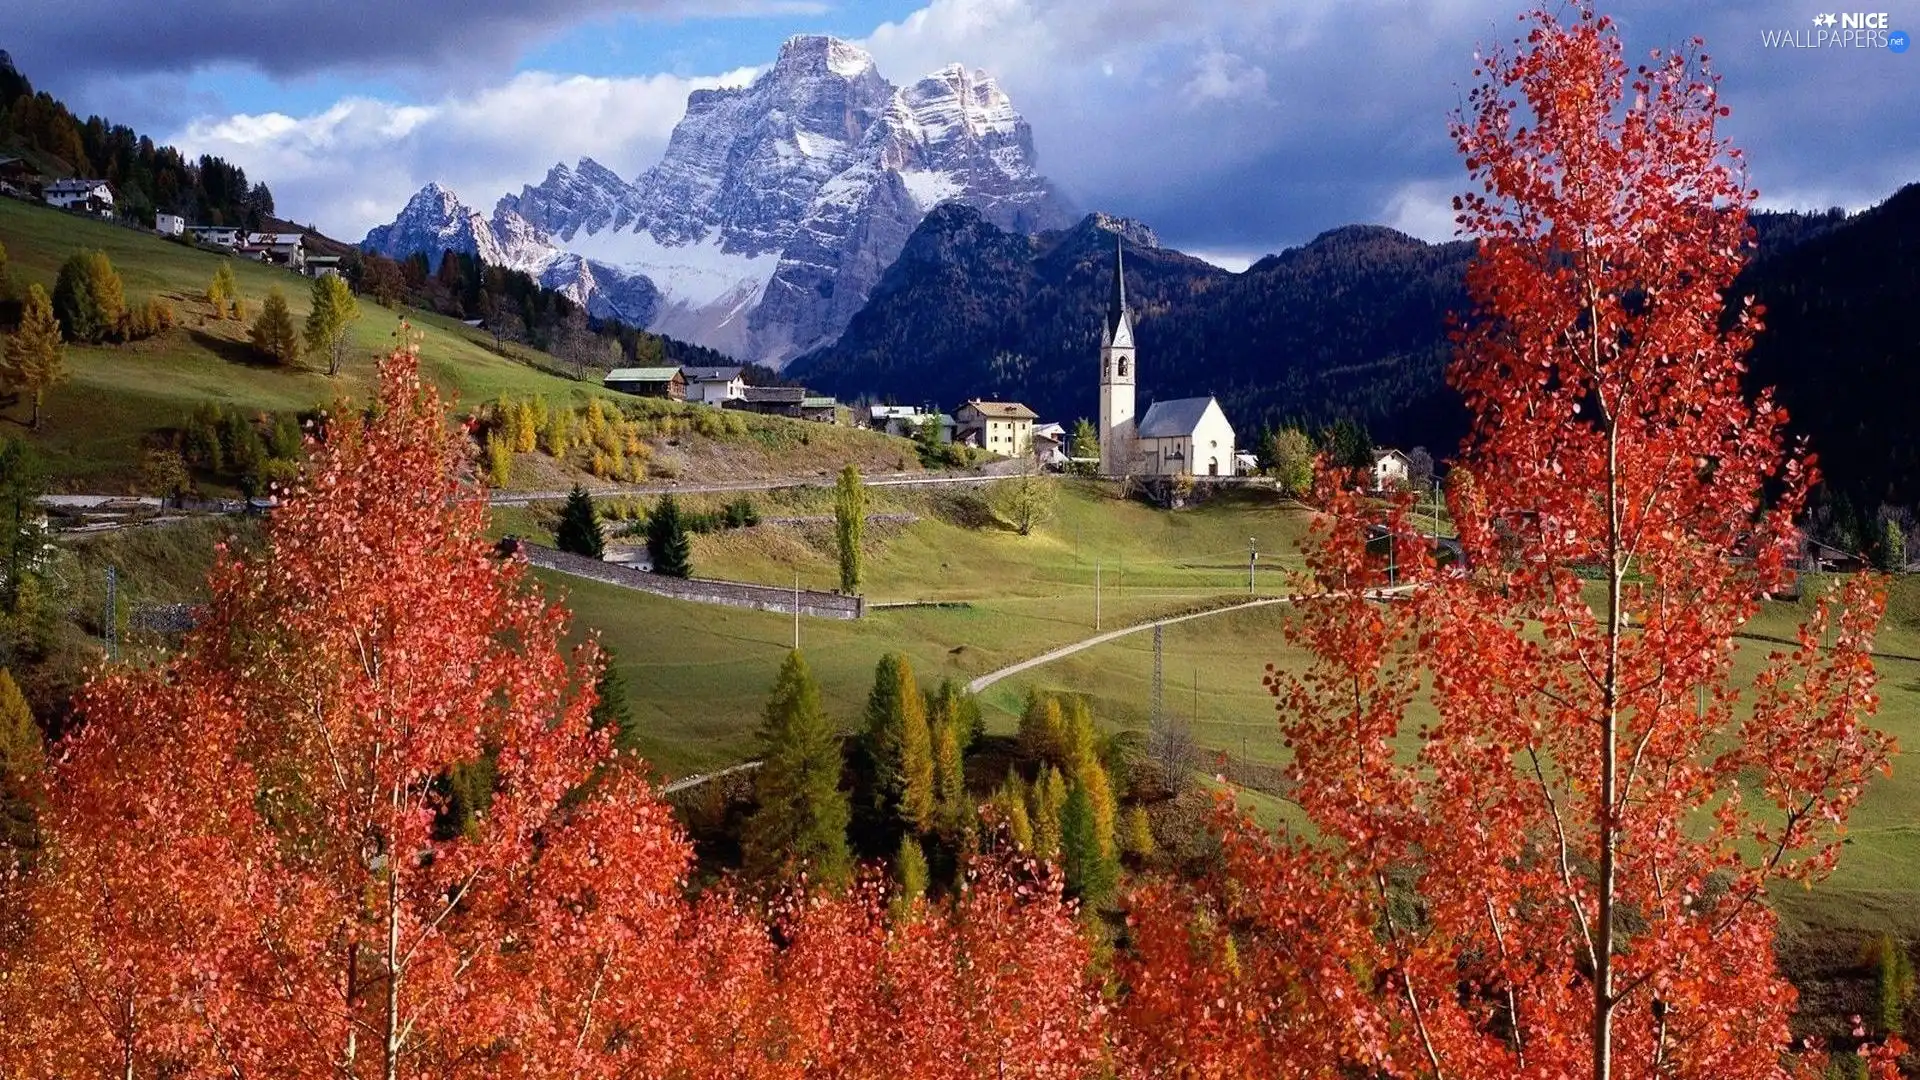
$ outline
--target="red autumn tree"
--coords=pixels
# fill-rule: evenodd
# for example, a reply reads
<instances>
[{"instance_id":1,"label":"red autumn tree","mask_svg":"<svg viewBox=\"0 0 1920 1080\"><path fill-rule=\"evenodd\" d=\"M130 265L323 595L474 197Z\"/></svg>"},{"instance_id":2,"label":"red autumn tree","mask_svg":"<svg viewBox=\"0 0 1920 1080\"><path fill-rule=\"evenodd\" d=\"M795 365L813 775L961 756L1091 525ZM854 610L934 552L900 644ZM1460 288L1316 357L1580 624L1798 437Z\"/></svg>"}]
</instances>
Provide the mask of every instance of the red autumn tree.
<instances>
[{"instance_id":1,"label":"red autumn tree","mask_svg":"<svg viewBox=\"0 0 1920 1080\"><path fill-rule=\"evenodd\" d=\"M1745 213L1754 196L1717 124L1726 114L1698 41L1629 72L1612 23L1581 8L1569 23L1537 11L1514 46L1482 59L1478 86L1454 132L1476 188L1458 202L1460 226L1480 244L1468 281L1476 309L1450 375L1476 416L1452 510L1472 572L1440 574L1417 542L1405 499L1387 516L1409 597L1389 604L1365 598L1386 576L1364 535L1378 515L1336 489L1309 555L1312 588L1291 637L1313 655L1305 672L1269 671L1298 800L1318 835L1274 840L1246 827L1230 831L1219 916L1235 933L1172 924L1180 908L1161 899L1142 906L1124 1017L1129 1064L1139 1073L1324 1075L1345 1069L1417 1077L1777 1077L1817 1062L1789 1057L1793 989L1774 969L1768 883L1814 881L1834 865L1838 832L1871 773L1887 765L1890 741L1862 723L1876 705L1869 647L1882 602L1864 578L1826 600L1792 653L1771 655L1757 679L1741 674L1733 636L1781 584L1812 463L1785 445L1781 409L1742 394L1743 358L1761 322L1751 302L1724 303L1752 240Z\"/></svg>"},{"instance_id":2,"label":"red autumn tree","mask_svg":"<svg viewBox=\"0 0 1920 1080\"><path fill-rule=\"evenodd\" d=\"M51 782L48 873L29 886L31 935L16 970L52 974L26 994L34 1024L60 1035L50 1072L227 1074L336 1077L476 1074L506 1067L527 1075L580 1075L596 1053L643 1063L669 1018L680 968L666 959L679 933L679 893L690 850L665 809L631 770L617 769L607 732L592 729L594 649L568 658L565 615L527 585L521 564L493 559L483 536L485 505L458 488L462 442L444 430L444 407L405 351L384 363L377 407L367 418L346 409L330 421L308 472L271 519L261 553L220 560L203 622L165 671L115 670L95 680L79 702L84 725Z\"/></svg>"}]
</instances>

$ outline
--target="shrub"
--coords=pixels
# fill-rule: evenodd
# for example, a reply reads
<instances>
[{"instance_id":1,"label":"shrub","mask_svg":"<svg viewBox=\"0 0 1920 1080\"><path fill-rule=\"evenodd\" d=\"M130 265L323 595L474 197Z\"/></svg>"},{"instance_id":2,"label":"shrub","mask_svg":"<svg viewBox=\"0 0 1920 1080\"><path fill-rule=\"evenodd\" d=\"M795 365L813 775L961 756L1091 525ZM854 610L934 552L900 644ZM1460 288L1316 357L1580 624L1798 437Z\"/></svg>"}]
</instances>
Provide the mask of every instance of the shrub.
<instances>
[{"instance_id":1,"label":"shrub","mask_svg":"<svg viewBox=\"0 0 1920 1080\"><path fill-rule=\"evenodd\" d=\"M750 498L744 495L724 507L723 515L727 528L740 528L759 525L760 518L756 507Z\"/></svg>"},{"instance_id":2,"label":"shrub","mask_svg":"<svg viewBox=\"0 0 1920 1080\"><path fill-rule=\"evenodd\" d=\"M512 452L505 439L497 431L487 437L485 445L486 449L488 478L490 485L495 488L504 488L510 483L513 460Z\"/></svg>"},{"instance_id":3,"label":"shrub","mask_svg":"<svg viewBox=\"0 0 1920 1080\"><path fill-rule=\"evenodd\" d=\"M156 298L151 297L123 313L120 323L119 336L126 341L144 340L166 332L176 325L175 313L170 305Z\"/></svg>"}]
</instances>

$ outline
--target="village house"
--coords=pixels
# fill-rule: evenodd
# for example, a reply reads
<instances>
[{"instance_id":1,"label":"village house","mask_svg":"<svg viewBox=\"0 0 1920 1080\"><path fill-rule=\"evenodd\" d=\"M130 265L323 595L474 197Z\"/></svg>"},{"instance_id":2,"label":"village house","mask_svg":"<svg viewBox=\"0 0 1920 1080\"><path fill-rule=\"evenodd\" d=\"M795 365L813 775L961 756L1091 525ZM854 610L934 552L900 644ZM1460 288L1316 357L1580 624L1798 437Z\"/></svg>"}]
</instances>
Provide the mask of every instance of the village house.
<instances>
[{"instance_id":1,"label":"village house","mask_svg":"<svg viewBox=\"0 0 1920 1080\"><path fill-rule=\"evenodd\" d=\"M1032 449L1037 460L1044 465L1065 465L1068 460L1068 436L1062 425L1055 423L1037 424L1032 431Z\"/></svg>"},{"instance_id":2,"label":"village house","mask_svg":"<svg viewBox=\"0 0 1920 1080\"><path fill-rule=\"evenodd\" d=\"M341 261L341 256L322 256L308 255L305 261L305 274L312 278L318 278L330 275L338 275ZM479 321L475 320L473 324L477 326Z\"/></svg>"},{"instance_id":3,"label":"village house","mask_svg":"<svg viewBox=\"0 0 1920 1080\"><path fill-rule=\"evenodd\" d=\"M749 386L744 388L742 396L725 402L723 407L743 411L767 415L783 416L798 419L803 416L803 406L808 396L803 387L757 387Z\"/></svg>"},{"instance_id":4,"label":"village house","mask_svg":"<svg viewBox=\"0 0 1920 1080\"><path fill-rule=\"evenodd\" d=\"M39 179L38 171L25 159L15 156L0 156L0 181L14 185L20 190L37 183Z\"/></svg>"},{"instance_id":5,"label":"village house","mask_svg":"<svg viewBox=\"0 0 1920 1080\"><path fill-rule=\"evenodd\" d=\"M1100 473L1110 476L1130 475L1223 477L1236 475L1235 432L1216 399L1212 396L1156 401L1137 423L1134 416L1137 369L1131 311L1126 300L1122 244L1116 237L1116 260L1109 307L1102 336L1099 395Z\"/></svg>"},{"instance_id":6,"label":"village house","mask_svg":"<svg viewBox=\"0 0 1920 1080\"><path fill-rule=\"evenodd\" d=\"M955 442L956 420L951 416L925 407L887 404L868 406L863 410L866 418L863 426L898 437L917 439L927 424L934 424L934 441L940 445Z\"/></svg>"},{"instance_id":7,"label":"village house","mask_svg":"<svg viewBox=\"0 0 1920 1080\"><path fill-rule=\"evenodd\" d=\"M154 231L161 236L172 237L179 237L184 234L186 224L184 218L178 215L162 213L156 213Z\"/></svg>"},{"instance_id":8,"label":"village house","mask_svg":"<svg viewBox=\"0 0 1920 1080\"><path fill-rule=\"evenodd\" d=\"M1012 402L992 402L975 399L969 401L954 413L964 442L968 432L977 433L980 447L1002 456L1011 457L1030 452L1032 448L1032 430L1037 414L1023 404Z\"/></svg>"},{"instance_id":9,"label":"village house","mask_svg":"<svg viewBox=\"0 0 1920 1080\"><path fill-rule=\"evenodd\" d=\"M687 384L680 367L646 367L642 368L623 368L610 371L603 380L603 386L607 389L639 396L681 401L687 400Z\"/></svg>"},{"instance_id":10,"label":"village house","mask_svg":"<svg viewBox=\"0 0 1920 1080\"><path fill-rule=\"evenodd\" d=\"M241 246L242 253L270 264L283 266L296 271L303 271L305 263L304 238L301 233L271 233L255 232L247 234Z\"/></svg>"},{"instance_id":11,"label":"village house","mask_svg":"<svg viewBox=\"0 0 1920 1080\"><path fill-rule=\"evenodd\" d=\"M235 227L200 225L191 225L186 227L186 232L193 237L195 241L204 245L232 249L239 245L242 231Z\"/></svg>"},{"instance_id":12,"label":"village house","mask_svg":"<svg viewBox=\"0 0 1920 1080\"><path fill-rule=\"evenodd\" d=\"M112 217L115 199L111 185L104 180L90 179L65 179L54 181L46 185L43 191L43 199L48 205L62 209L79 210L105 217Z\"/></svg>"},{"instance_id":13,"label":"village house","mask_svg":"<svg viewBox=\"0 0 1920 1080\"><path fill-rule=\"evenodd\" d=\"M728 401L743 398L746 387L742 368L738 366L724 367L699 367L689 366L681 369L687 384L687 401L722 406Z\"/></svg>"},{"instance_id":14,"label":"village house","mask_svg":"<svg viewBox=\"0 0 1920 1080\"><path fill-rule=\"evenodd\" d=\"M839 404L833 396L808 395L803 397L800 406L802 418L812 421L831 424L838 424Z\"/></svg>"},{"instance_id":15,"label":"village house","mask_svg":"<svg viewBox=\"0 0 1920 1080\"><path fill-rule=\"evenodd\" d=\"M1396 449L1386 449L1376 451L1371 469L1371 485L1373 490L1381 492L1398 490L1408 485L1410 474L1410 459Z\"/></svg>"}]
</instances>

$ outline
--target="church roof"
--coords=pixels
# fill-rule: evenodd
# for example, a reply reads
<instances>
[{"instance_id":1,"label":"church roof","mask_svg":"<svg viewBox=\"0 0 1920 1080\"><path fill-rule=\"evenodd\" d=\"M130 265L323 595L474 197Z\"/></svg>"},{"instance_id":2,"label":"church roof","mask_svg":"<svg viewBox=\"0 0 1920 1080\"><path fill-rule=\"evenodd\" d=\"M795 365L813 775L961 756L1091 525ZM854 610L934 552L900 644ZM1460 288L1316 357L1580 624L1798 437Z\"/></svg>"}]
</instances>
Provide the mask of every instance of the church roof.
<instances>
[{"instance_id":1,"label":"church roof","mask_svg":"<svg viewBox=\"0 0 1920 1080\"><path fill-rule=\"evenodd\" d=\"M1110 336L1123 318L1128 314L1124 275L1124 239L1116 231L1116 258L1107 319L1107 329Z\"/></svg>"},{"instance_id":2,"label":"church roof","mask_svg":"<svg viewBox=\"0 0 1920 1080\"><path fill-rule=\"evenodd\" d=\"M1209 409L1215 405L1215 398L1205 397L1156 401L1149 408L1137 427L1137 435L1141 438L1173 438L1191 436Z\"/></svg>"}]
</instances>

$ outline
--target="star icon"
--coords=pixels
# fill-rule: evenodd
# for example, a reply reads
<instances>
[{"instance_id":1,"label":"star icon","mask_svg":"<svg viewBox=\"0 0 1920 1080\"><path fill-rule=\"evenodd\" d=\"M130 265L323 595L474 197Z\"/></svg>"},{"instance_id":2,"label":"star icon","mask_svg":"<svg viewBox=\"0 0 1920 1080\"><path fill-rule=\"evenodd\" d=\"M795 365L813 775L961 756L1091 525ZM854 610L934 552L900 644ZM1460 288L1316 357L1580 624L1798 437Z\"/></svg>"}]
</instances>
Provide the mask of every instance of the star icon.
<instances>
[{"instance_id":1,"label":"star icon","mask_svg":"<svg viewBox=\"0 0 1920 1080\"><path fill-rule=\"evenodd\" d=\"M1829 27L1834 26L1837 22L1836 16L1830 13L1816 15L1812 20L1815 26L1825 26Z\"/></svg>"}]
</instances>

